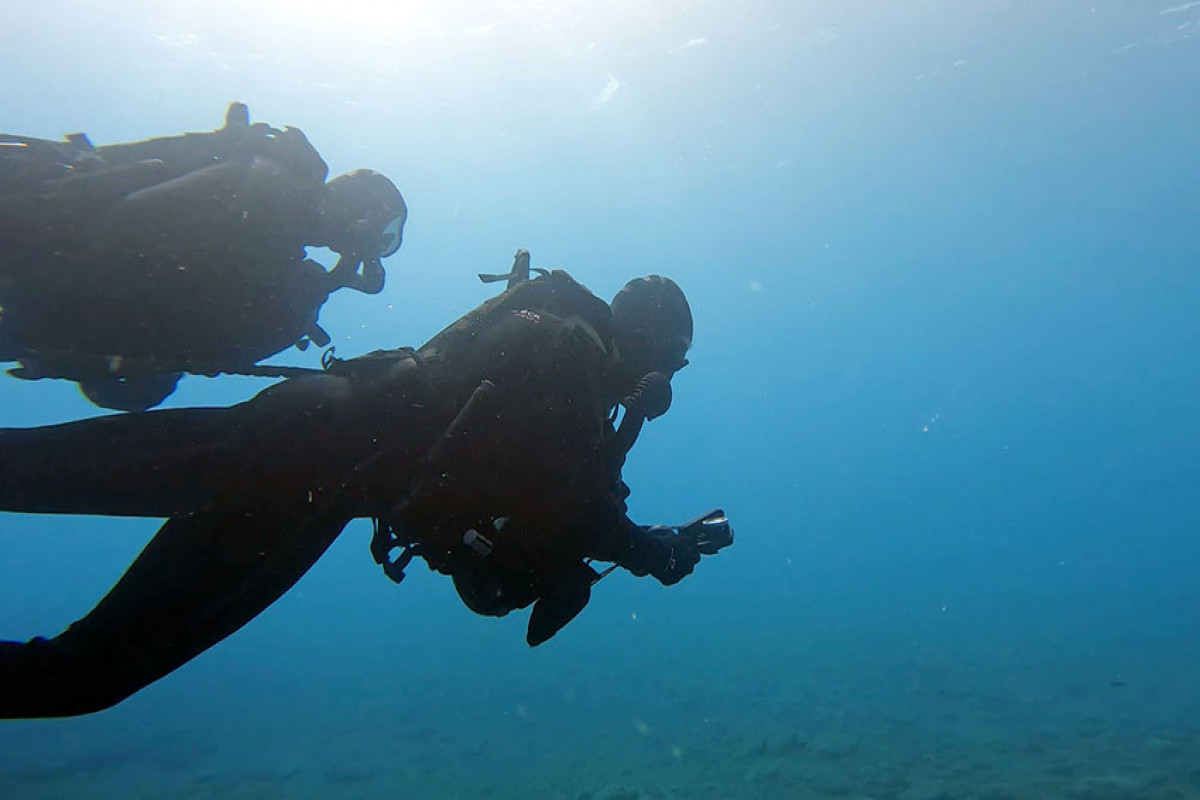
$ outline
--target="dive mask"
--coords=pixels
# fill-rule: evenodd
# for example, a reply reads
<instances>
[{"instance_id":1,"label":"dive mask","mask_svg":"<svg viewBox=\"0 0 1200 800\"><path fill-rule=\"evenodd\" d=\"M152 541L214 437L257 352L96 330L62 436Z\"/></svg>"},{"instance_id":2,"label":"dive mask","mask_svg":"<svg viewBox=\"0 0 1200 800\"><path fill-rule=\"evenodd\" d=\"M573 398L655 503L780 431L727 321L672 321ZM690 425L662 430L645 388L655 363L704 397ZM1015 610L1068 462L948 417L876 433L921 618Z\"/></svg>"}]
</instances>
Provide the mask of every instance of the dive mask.
<instances>
[{"instance_id":1,"label":"dive mask","mask_svg":"<svg viewBox=\"0 0 1200 800\"><path fill-rule=\"evenodd\" d=\"M392 256L399 250L402 243L403 229L406 219L405 215L401 214L394 217L384 225L378 240L378 257L383 258Z\"/></svg>"}]
</instances>

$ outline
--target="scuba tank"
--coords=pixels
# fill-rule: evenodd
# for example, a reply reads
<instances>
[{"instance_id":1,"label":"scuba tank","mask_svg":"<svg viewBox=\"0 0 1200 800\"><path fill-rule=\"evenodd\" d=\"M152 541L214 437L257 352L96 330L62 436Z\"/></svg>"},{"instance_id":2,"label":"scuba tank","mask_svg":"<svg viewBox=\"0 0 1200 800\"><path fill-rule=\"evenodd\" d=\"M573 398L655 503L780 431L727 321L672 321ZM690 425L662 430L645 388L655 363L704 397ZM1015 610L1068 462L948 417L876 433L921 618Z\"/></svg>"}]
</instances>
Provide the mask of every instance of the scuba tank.
<instances>
[{"instance_id":1,"label":"scuba tank","mask_svg":"<svg viewBox=\"0 0 1200 800\"><path fill-rule=\"evenodd\" d=\"M71 134L60 142L0 133L0 195L6 194L12 186L27 186L37 182L67 177L90 156L94 155L94 148L85 134Z\"/></svg>"},{"instance_id":2,"label":"scuba tank","mask_svg":"<svg viewBox=\"0 0 1200 800\"><path fill-rule=\"evenodd\" d=\"M96 148L80 133L57 142L5 134L0 139L0 360L20 362L10 374L23 379L62 378L77 381L96 405L128 411L152 407L170 394L182 372L205 375L252 370L258 361L292 346L327 345L330 338L316 325L320 307L337 285L321 265L304 258L305 240L316 216L328 168L300 131L250 124L245 105L231 104L224 126L215 130Z\"/></svg>"}]
</instances>

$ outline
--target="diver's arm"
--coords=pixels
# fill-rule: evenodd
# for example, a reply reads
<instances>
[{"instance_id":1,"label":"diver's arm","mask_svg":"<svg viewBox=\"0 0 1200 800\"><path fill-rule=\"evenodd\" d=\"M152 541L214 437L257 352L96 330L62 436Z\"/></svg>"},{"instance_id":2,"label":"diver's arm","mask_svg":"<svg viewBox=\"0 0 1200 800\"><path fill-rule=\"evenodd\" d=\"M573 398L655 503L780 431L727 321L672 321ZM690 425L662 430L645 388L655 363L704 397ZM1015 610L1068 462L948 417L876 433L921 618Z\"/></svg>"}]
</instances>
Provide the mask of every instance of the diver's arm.
<instances>
[{"instance_id":1,"label":"diver's arm","mask_svg":"<svg viewBox=\"0 0 1200 800\"><path fill-rule=\"evenodd\" d=\"M700 552L693 538L679 535L674 529L667 526L643 526L632 521L624 512L624 504L601 499L589 507L588 519L593 526L592 546L588 553L589 557L616 564L639 577L651 575L665 585L672 585L690 574L700 559Z\"/></svg>"},{"instance_id":2,"label":"diver's arm","mask_svg":"<svg viewBox=\"0 0 1200 800\"><path fill-rule=\"evenodd\" d=\"M326 550L351 518L341 493L333 492L324 502L277 507L252 513L215 511L175 516L166 523L104 599L91 612L54 639L0 643L0 718L62 717L90 713L108 708L181 666L243 626L288 590Z\"/></svg>"}]
</instances>

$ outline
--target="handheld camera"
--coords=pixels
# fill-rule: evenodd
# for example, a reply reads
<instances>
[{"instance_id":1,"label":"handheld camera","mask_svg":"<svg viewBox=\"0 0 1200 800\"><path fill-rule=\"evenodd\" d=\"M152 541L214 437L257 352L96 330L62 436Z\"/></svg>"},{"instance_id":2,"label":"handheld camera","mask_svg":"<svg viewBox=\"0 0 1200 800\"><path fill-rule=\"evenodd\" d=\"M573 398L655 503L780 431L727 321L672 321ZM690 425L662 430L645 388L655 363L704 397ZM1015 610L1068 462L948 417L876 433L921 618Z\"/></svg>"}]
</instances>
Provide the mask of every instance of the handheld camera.
<instances>
[{"instance_id":1,"label":"handheld camera","mask_svg":"<svg viewBox=\"0 0 1200 800\"><path fill-rule=\"evenodd\" d=\"M718 508L708 512L682 525L678 526L677 530L679 535L692 537L701 555L712 555L733 543L734 539L734 531L723 509Z\"/></svg>"}]
</instances>

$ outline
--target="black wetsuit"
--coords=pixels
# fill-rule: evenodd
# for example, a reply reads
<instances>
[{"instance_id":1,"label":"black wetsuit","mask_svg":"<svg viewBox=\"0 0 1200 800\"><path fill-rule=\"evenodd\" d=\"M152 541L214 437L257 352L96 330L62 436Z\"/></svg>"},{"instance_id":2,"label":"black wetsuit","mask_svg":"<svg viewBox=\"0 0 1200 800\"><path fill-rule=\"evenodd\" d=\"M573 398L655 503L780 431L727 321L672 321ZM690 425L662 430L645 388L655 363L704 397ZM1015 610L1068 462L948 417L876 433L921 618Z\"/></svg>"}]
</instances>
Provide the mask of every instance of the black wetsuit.
<instances>
[{"instance_id":1,"label":"black wetsuit","mask_svg":"<svg viewBox=\"0 0 1200 800\"><path fill-rule=\"evenodd\" d=\"M318 310L333 287L324 267L304 257L318 214L327 166L300 131L247 124L231 111L231 123L216 131L93 148L83 142L55 143L1 135L0 176L0 301L0 361L21 361L20 378L61 377L80 381L100 405L133 410L158 403L154 385L145 386L144 399L131 385L127 402L116 385L106 402L103 387L114 379L153 381L153 375L173 375L159 391L167 395L181 371L207 374L245 368L314 334L323 341L316 325Z\"/></svg>"},{"instance_id":2,"label":"black wetsuit","mask_svg":"<svg viewBox=\"0 0 1200 800\"><path fill-rule=\"evenodd\" d=\"M167 517L167 521L104 600L55 639L0 643L0 717L64 716L104 709L168 673L244 625L294 584L355 516L382 518L403 527L433 567L448 573L479 571L461 552L465 529L500 516L510 520L496 542L497 564L528 576L532 593L517 606L560 590L556 576L590 556L618 562L644 575L655 552L642 541L644 530L627 519L619 473L624 454L613 450L612 395L606 372L612 335L608 306L562 272L512 288L470 313L415 353L382 352L336 365L328 374L286 380L237 406L118 415L41 428L0 430L0 509L23 512ZM459 414L470 399L487 395L481 413Z\"/></svg>"}]
</instances>

